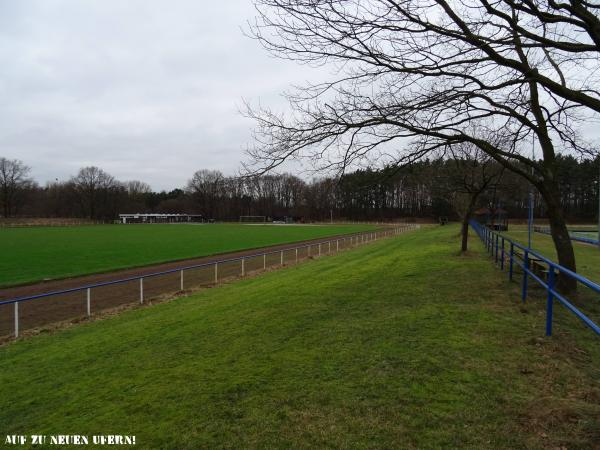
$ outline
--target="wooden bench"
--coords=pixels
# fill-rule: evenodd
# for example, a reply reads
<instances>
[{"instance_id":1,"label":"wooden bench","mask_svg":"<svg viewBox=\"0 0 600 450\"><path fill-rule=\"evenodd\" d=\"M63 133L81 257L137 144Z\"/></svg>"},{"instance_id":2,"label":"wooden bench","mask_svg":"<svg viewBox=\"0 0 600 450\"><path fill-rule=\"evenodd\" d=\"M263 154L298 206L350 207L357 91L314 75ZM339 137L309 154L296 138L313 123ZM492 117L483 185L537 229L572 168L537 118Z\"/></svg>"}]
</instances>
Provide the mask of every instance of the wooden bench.
<instances>
[{"instance_id":1,"label":"wooden bench","mask_svg":"<svg viewBox=\"0 0 600 450\"><path fill-rule=\"evenodd\" d=\"M547 281L548 272L549 272L547 264L541 259L534 256L530 254L528 255L529 265L529 270L534 274L543 280ZM524 252L519 249L514 249L514 257L519 258L524 263ZM510 255L507 256L510 258Z\"/></svg>"}]
</instances>

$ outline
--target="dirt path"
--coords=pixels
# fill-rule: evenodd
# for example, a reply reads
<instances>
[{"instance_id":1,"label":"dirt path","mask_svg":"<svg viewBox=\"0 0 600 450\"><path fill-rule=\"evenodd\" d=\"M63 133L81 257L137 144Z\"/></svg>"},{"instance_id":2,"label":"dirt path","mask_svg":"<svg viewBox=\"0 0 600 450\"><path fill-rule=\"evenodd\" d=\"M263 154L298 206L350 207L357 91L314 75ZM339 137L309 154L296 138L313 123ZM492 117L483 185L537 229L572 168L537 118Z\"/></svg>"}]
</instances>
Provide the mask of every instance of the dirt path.
<instances>
[{"instance_id":1,"label":"dirt path","mask_svg":"<svg viewBox=\"0 0 600 450\"><path fill-rule=\"evenodd\" d=\"M79 287L135 277L201 264L213 263L228 259L274 251L279 253L265 257L246 259L244 269L246 273L254 272L281 264L282 251L284 264L296 263L296 253L294 249L302 245L311 245L298 251L298 260L317 255L319 243L340 239L339 250L350 247L350 237L355 243L357 236L370 233L363 232L297 242L183 260L142 267L51 281L7 288L0 290L0 301L71 289ZM87 292L83 290L19 303L19 329L24 330L40 327L59 321L78 319L87 314ZM112 308L140 300L140 287L139 280L116 284L91 289L91 312ZM148 299L181 290L181 273L177 272L144 279L144 298ZM186 270L183 275L185 289L214 284L214 264L208 267ZM0 337L14 333L14 304L0 305ZM240 261L219 263L218 274L219 280L239 276L242 270ZM324 255L329 252L329 245L325 244L321 250ZM337 244L333 243L332 253L337 249Z\"/></svg>"}]
</instances>

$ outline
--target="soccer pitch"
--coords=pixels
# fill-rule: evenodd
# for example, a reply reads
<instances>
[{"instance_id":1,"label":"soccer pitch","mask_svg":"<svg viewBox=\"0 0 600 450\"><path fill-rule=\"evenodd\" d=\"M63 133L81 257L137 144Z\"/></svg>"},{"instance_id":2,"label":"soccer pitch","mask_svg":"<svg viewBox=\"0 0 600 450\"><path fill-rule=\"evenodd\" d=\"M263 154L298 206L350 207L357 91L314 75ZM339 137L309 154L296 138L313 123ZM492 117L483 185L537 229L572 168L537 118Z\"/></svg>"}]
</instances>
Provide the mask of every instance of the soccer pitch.
<instances>
[{"instance_id":1,"label":"soccer pitch","mask_svg":"<svg viewBox=\"0 0 600 450\"><path fill-rule=\"evenodd\" d=\"M571 236L574 237L580 237L584 238L597 240L598 238L598 232L596 231L570 231Z\"/></svg>"},{"instance_id":2,"label":"soccer pitch","mask_svg":"<svg viewBox=\"0 0 600 450\"><path fill-rule=\"evenodd\" d=\"M137 436L135 450L163 448L361 449L366 448L595 448L600 417L597 337L562 306L555 309L555 336L543 339L545 303L543 293L522 305L517 284L508 283L475 236L471 237L469 256L459 255L458 226L430 227L283 270L275 271L145 308L137 308L112 317L37 336L0 347L0 360L5 368L0 386L0 421L4 434L121 434Z\"/></svg>"},{"instance_id":3,"label":"soccer pitch","mask_svg":"<svg viewBox=\"0 0 600 450\"><path fill-rule=\"evenodd\" d=\"M191 224L157 224L153 225L114 225L62 227L9 228L0 230L0 247L2 251L0 262L0 286L4 287L49 279L55 279L102 272L223 253L370 230L376 229L368 225L278 225L208 224L203 225Z\"/></svg>"}]
</instances>

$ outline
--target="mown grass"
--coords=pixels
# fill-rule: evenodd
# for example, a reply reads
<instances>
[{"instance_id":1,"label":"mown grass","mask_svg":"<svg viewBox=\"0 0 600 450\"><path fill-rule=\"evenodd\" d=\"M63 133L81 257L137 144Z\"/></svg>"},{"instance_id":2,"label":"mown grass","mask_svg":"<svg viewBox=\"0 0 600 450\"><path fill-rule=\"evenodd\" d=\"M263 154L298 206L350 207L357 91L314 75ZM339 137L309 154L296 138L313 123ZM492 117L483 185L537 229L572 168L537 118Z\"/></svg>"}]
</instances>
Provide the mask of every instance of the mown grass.
<instances>
[{"instance_id":1,"label":"mown grass","mask_svg":"<svg viewBox=\"0 0 600 450\"><path fill-rule=\"evenodd\" d=\"M149 307L132 310L114 318L80 325L54 334L37 336L0 348L0 434L134 434L138 448L554 448L591 448L600 441L600 345L593 334L558 308L554 337L544 338L543 303L532 300L524 307L520 304L516 287L507 283L473 237L468 256L458 256L457 226L430 228L340 254Z\"/></svg>"},{"instance_id":2,"label":"mown grass","mask_svg":"<svg viewBox=\"0 0 600 450\"><path fill-rule=\"evenodd\" d=\"M156 224L152 225L126 225L14 228L0 229L0 246L2 253L0 260L0 287L57 278L61 278L108 271L247 249L375 229L371 226L359 225L287 226L220 224L200 225L178 224Z\"/></svg>"},{"instance_id":3,"label":"mown grass","mask_svg":"<svg viewBox=\"0 0 600 450\"><path fill-rule=\"evenodd\" d=\"M600 284L600 249L596 246L576 241L572 241L575 250L578 273ZM540 233L533 233L532 238L532 248L541 254L557 262L556 251L551 236ZM503 234L524 245L527 245L528 239L528 233L525 226L511 226L508 232Z\"/></svg>"},{"instance_id":4,"label":"mown grass","mask_svg":"<svg viewBox=\"0 0 600 450\"><path fill-rule=\"evenodd\" d=\"M598 233L596 232L587 232L575 231L571 231L572 235L576 237L581 237L596 240L597 242L598 238Z\"/></svg>"},{"instance_id":5,"label":"mown grass","mask_svg":"<svg viewBox=\"0 0 600 450\"><path fill-rule=\"evenodd\" d=\"M572 241L576 257L577 272L581 275L600 285L600 249L596 246L576 241ZM569 301L589 318L597 324L600 324L600 294L580 283L578 283L577 292L571 293L567 296ZM532 248L539 253L554 261L558 261L556 250L550 235L539 233L533 233L532 238ZM511 226L509 232L505 233L510 238L526 246L528 242L528 235L526 226ZM536 282L532 281L529 285L534 287L534 295L536 287L541 291L540 287ZM537 292L539 297L544 292ZM522 279L520 276L516 278L520 281Z\"/></svg>"}]
</instances>

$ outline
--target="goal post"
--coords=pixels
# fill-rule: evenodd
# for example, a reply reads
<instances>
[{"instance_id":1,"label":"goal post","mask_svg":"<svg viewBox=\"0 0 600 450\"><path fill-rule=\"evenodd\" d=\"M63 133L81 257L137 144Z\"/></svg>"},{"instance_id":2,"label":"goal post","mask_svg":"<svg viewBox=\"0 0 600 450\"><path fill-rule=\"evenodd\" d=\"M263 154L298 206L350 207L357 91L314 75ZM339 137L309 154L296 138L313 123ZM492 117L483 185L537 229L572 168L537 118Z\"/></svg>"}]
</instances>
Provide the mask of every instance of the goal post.
<instances>
[{"instance_id":1,"label":"goal post","mask_svg":"<svg viewBox=\"0 0 600 450\"><path fill-rule=\"evenodd\" d=\"M246 216L240 216L240 223L266 223L266 216L244 215Z\"/></svg>"}]
</instances>

